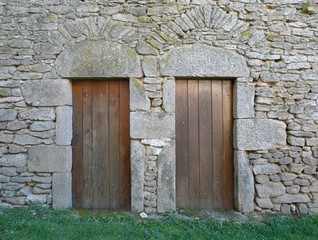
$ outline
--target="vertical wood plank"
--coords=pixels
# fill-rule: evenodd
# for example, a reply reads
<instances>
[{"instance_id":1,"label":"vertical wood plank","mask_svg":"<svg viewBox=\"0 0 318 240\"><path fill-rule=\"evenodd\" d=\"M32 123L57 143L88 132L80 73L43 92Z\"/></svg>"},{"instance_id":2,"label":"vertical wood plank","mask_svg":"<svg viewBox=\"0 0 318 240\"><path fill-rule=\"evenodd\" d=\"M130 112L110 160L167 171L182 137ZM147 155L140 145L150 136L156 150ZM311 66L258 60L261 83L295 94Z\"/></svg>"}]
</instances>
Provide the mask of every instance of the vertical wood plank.
<instances>
[{"instance_id":1,"label":"vertical wood plank","mask_svg":"<svg viewBox=\"0 0 318 240\"><path fill-rule=\"evenodd\" d=\"M83 207L89 209L93 207L93 173L94 175L93 168L93 163L92 140L92 81L83 81L83 173L84 171L83 178Z\"/></svg>"},{"instance_id":2,"label":"vertical wood plank","mask_svg":"<svg viewBox=\"0 0 318 240\"><path fill-rule=\"evenodd\" d=\"M109 208L109 176L108 171L109 167L108 158L108 144L109 140L108 135L109 135L108 130L108 83L105 81L93 81L93 88L92 90L94 97L92 114L93 122L93 141L92 145L94 156L94 162L93 191L93 209L105 209Z\"/></svg>"},{"instance_id":3,"label":"vertical wood plank","mask_svg":"<svg viewBox=\"0 0 318 240\"><path fill-rule=\"evenodd\" d=\"M176 81L176 135L176 170L177 180L176 184L177 194L177 206L180 208L188 208L188 198L189 194L188 185L189 178L188 163L188 150L189 152L188 146L189 142L188 125L188 87L187 81Z\"/></svg>"},{"instance_id":4,"label":"vertical wood plank","mask_svg":"<svg viewBox=\"0 0 318 240\"><path fill-rule=\"evenodd\" d=\"M83 154L83 147L82 143L83 137L82 132L83 128L82 121L82 109L83 111L82 98L83 94L82 93L83 89L82 88L82 81L73 81L72 83L73 91L72 89L73 95L73 116L72 125L73 129L72 148L72 189L72 202L74 208L78 208L82 206L83 183L82 181L83 167L82 163L83 159L82 160Z\"/></svg>"},{"instance_id":5,"label":"vertical wood plank","mask_svg":"<svg viewBox=\"0 0 318 240\"><path fill-rule=\"evenodd\" d=\"M232 86L231 81L223 81L223 89L222 87L223 93L223 156L224 162L223 189L223 198L224 200L223 207L228 209L234 207L234 177L233 154L233 141L232 136L233 122L232 111L233 107L232 98Z\"/></svg>"},{"instance_id":6,"label":"vertical wood plank","mask_svg":"<svg viewBox=\"0 0 318 240\"><path fill-rule=\"evenodd\" d=\"M119 137L119 102L119 85L118 81L109 81L109 137L112 139L109 142L109 152L110 174L110 196L109 194L110 200L110 209L115 209L119 208L119 202L120 196L119 192L120 178L119 179L120 171L120 158Z\"/></svg>"},{"instance_id":7,"label":"vertical wood plank","mask_svg":"<svg viewBox=\"0 0 318 240\"><path fill-rule=\"evenodd\" d=\"M200 153L200 208L212 208L212 188L211 184L212 180L211 176L212 174L212 153L211 149L212 141L211 131L212 127L212 117L211 110L212 106L211 99L211 81L207 80L200 80L199 83L199 131Z\"/></svg>"},{"instance_id":8,"label":"vertical wood plank","mask_svg":"<svg viewBox=\"0 0 318 240\"><path fill-rule=\"evenodd\" d=\"M200 147L199 142L199 81L195 80L188 80L188 117L189 125L188 123L189 142L188 140L189 158L188 170L189 178L189 203L188 207L192 209L196 209L200 208L200 156L199 151Z\"/></svg>"},{"instance_id":9,"label":"vertical wood plank","mask_svg":"<svg viewBox=\"0 0 318 240\"><path fill-rule=\"evenodd\" d=\"M130 128L129 119L130 114L129 101L129 81L120 81L120 108L119 119L120 125L119 129L120 133L120 177L121 181L120 190L120 209L129 209L131 201L131 188L130 181L131 177L130 158Z\"/></svg>"},{"instance_id":10,"label":"vertical wood plank","mask_svg":"<svg viewBox=\"0 0 318 240\"><path fill-rule=\"evenodd\" d=\"M213 129L212 133L213 155L213 181L212 179L213 185L213 208L223 208L223 200L222 198L223 194L222 183L224 167L223 160L223 122L222 91L222 81L212 81L212 102L213 106L212 111L212 121Z\"/></svg>"}]
</instances>

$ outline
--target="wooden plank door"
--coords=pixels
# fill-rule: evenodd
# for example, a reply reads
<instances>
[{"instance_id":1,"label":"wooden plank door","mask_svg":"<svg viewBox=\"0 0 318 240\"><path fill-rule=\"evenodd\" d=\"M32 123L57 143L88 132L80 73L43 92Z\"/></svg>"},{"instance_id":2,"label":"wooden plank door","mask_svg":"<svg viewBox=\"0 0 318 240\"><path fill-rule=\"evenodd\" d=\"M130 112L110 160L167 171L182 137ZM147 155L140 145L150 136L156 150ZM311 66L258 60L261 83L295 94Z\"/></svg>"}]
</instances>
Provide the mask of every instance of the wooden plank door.
<instances>
[{"instance_id":1,"label":"wooden plank door","mask_svg":"<svg viewBox=\"0 0 318 240\"><path fill-rule=\"evenodd\" d=\"M176 80L176 163L177 207L187 209L234 208L234 185L232 135L232 85L230 80Z\"/></svg>"},{"instance_id":2,"label":"wooden plank door","mask_svg":"<svg viewBox=\"0 0 318 240\"><path fill-rule=\"evenodd\" d=\"M82 81L73 81L73 138L72 142L73 158L73 167L72 171L73 183L73 208L99 209L130 209L130 149L129 126L129 82L124 80L104 81L80 80Z\"/></svg>"}]
</instances>

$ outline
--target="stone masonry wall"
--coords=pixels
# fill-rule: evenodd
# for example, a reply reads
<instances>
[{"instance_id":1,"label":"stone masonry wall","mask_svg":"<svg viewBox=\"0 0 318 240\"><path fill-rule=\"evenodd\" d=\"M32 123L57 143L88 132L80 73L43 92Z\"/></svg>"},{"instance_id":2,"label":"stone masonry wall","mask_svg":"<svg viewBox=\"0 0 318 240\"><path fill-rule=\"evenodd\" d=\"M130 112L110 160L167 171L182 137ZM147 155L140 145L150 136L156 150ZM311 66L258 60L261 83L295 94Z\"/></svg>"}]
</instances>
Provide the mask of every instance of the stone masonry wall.
<instances>
[{"instance_id":1,"label":"stone masonry wall","mask_svg":"<svg viewBox=\"0 0 318 240\"><path fill-rule=\"evenodd\" d=\"M301 213L318 212L318 45L318 5L316 1L306 0L148 0L0 0L0 206L21 206L31 204L52 205L58 207L70 207L70 190L72 119L72 96L69 75L60 72L57 59L66 49L86 41L107 41L121 45L128 49L122 58L133 59L127 68L136 63L136 59L129 56L129 51L135 52L141 60L141 70L137 69L132 77L126 73L130 79L132 158L140 160L138 172L132 161L132 185L137 186L132 193L132 202L142 203L133 206L133 211L160 212L173 209L174 197L167 193L162 183L174 188L173 178L166 177L174 170L172 160L174 149L174 68L164 61L164 55L179 47L186 54L184 47L197 44L231 51L245 58L250 74L236 80L237 95L234 99L237 103L237 108L234 112L236 130L234 147L238 155L238 173L245 173L253 184L248 193L254 200L248 209L264 212ZM240 165L245 157L252 174L240 170ZM84 77L90 76L90 68L84 65L80 70ZM189 68L184 70L187 76L196 70ZM204 72L196 74L192 77L207 77ZM117 67L108 69L116 77ZM152 124L149 128L153 134L147 132L147 121ZM215 70L214 77L225 77ZM107 70L102 70L100 78Z\"/></svg>"}]
</instances>

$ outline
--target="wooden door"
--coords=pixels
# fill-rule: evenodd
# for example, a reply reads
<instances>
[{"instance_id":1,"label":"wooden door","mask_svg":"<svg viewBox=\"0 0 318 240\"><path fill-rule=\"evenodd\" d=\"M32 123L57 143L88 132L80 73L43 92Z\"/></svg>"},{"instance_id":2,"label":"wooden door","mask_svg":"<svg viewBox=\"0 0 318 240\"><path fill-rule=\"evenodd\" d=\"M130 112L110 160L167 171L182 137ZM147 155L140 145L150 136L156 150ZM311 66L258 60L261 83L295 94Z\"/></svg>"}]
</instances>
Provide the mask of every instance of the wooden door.
<instances>
[{"instance_id":1,"label":"wooden door","mask_svg":"<svg viewBox=\"0 0 318 240\"><path fill-rule=\"evenodd\" d=\"M72 142L73 158L73 167L72 171L73 183L73 208L100 209L130 209L130 149L129 126L129 82L124 80L108 81L101 81L83 80L81 81L73 81L73 138Z\"/></svg>"},{"instance_id":2,"label":"wooden door","mask_svg":"<svg viewBox=\"0 0 318 240\"><path fill-rule=\"evenodd\" d=\"M233 198L234 187L233 178L234 177L233 168L232 129L232 85L230 80L176 80L176 158L177 170L176 174L177 182L177 208L194 209L225 208L233 208L234 201Z\"/></svg>"}]
</instances>

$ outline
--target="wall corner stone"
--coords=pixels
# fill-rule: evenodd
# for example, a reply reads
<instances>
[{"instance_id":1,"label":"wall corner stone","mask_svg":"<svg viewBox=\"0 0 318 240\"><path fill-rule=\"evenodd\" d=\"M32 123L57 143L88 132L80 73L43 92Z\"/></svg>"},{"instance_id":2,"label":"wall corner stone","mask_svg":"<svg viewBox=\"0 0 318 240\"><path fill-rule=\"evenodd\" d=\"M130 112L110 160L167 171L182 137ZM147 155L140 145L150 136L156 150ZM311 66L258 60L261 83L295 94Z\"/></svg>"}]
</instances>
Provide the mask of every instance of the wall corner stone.
<instances>
[{"instance_id":1,"label":"wall corner stone","mask_svg":"<svg viewBox=\"0 0 318 240\"><path fill-rule=\"evenodd\" d=\"M72 175L69 171L69 173L53 173L52 192L52 198L53 208L58 209L64 209L72 207Z\"/></svg>"},{"instance_id":2,"label":"wall corner stone","mask_svg":"<svg viewBox=\"0 0 318 240\"><path fill-rule=\"evenodd\" d=\"M157 195L158 193L157 208L158 212L161 213L171 211L176 211L176 178L175 174L176 170L176 164L175 143L175 139L171 139L170 144L166 146L164 146L161 152L158 157L158 186Z\"/></svg>"},{"instance_id":3,"label":"wall corner stone","mask_svg":"<svg viewBox=\"0 0 318 240\"><path fill-rule=\"evenodd\" d=\"M72 135L72 107L66 106L56 107L56 144L59 145L71 145Z\"/></svg>"},{"instance_id":4,"label":"wall corner stone","mask_svg":"<svg viewBox=\"0 0 318 240\"><path fill-rule=\"evenodd\" d=\"M235 181L234 185L235 191L234 190L235 196L235 205L237 209L242 213L249 213L254 211L254 192L255 194L254 185L254 178L251 166L250 167L249 161L244 151L234 151L234 177Z\"/></svg>"},{"instance_id":5,"label":"wall corner stone","mask_svg":"<svg viewBox=\"0 0 318 240\"><path fill-rule=\"evenodd\" d=\"M234 103L234 110L233 114L235 119L254 118L254 107L255 89L253 85L249 83L245 83L237 82L234 85L234 95L233 99Z\"/></svg>"},{"instance_id":6,"label":"wall corner stone","mask_svg":"<svg viewBox=\"0 0 318 240\"><path fill-rule=\"evenodd\" d=\"M146 156L144 147L143 146L140 141L136 140L131 140L131 195L131 211L136 212L142 212L144 209L144 182L145 162L145 156Z\"/></svg>"}]
</instances>

